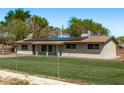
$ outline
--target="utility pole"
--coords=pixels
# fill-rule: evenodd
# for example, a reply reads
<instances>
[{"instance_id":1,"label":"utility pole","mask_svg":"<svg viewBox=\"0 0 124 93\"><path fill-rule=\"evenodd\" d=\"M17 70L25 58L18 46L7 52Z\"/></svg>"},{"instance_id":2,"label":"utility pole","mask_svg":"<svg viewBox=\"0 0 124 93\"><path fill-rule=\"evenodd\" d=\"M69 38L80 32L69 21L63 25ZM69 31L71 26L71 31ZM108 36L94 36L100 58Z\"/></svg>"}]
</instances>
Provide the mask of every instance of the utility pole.
<instances>
[{"instance_id":1,"label":"utility pole","mask_svg":"<svg viewBox=\"0 0 124 93\"><path fill-rule=\"evenodd\" d=\"M63 37L63 33L64 27L62 24L61 36L62 37Z\"/></svg>"},{"instance_id":2,"label":"utility pole","mask_svg":"<svg viewBox=\"0 0 124 93\"><path fill-rule=\"evenodd\" d=\"M58 51L57 55L57 59L58 71L57 70L58 77L58 81L60 77L60 46L57 47L57 53ZM63 33L64 27L62 24L62 28L61 32L60 37L63 37Z\"/></svg>"}]
</instances>

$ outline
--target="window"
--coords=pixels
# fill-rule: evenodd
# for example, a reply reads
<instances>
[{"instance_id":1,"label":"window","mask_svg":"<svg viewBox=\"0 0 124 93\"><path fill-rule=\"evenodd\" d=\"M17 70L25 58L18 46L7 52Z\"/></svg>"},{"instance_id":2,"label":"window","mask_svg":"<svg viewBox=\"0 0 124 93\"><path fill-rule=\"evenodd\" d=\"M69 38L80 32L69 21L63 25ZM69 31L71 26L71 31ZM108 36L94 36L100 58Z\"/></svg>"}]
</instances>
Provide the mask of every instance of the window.
<instances>
[{"instance_id":1,"label":"window","mask_svg":"<svg viewBox=\"0 0 124 93\"><path fill-rule=\"evenodd\" d=\"M99 44L94 44L94 49L99 49Z\"/></svg>"},{"instance_id":2,"label":"window","mask_svg":"<svg viewBox=\"0 0 124 93\"><path fill-rule=\"evenodd\" d=\"M22 50L28 50L28 45L22 45Z\"/></svg>"},{"instance_id":3,"label":"window","mask_svg":"<svg viewBox=\"0 0 124 93\"><path fill-rule=\"evenodd\" d=\"M42 49L41 47L42 52L45 52L46 50L46 45L42 45Z\"/></svg>"},{"instance_id":4,"label":"window","mask_svg":"<svg viewBox=\"0 0 124 93\"><path fill-rule=\"evenodd\" d=\"M88 44L88 49L99 49L100 47L100 45L98 44Z\"/></svg>"},{"instance_id":5,"label":"window","mask_svg":"<svg viewBox=\"0 0 124 93\"><path fill-rule=\"evenodd\" d=\"M66 47L68 49L76 49L76 44L67 44Z\"/></svg>"},{"instance_id":6,"label":"window","mask_svg":"<svg viewBox=\"0 0 124 93\"><path fill-rule=\"evenodd\" d=\"M93 49L93 44L88 44L88 49Z\"/></svg>"}]
</instances>

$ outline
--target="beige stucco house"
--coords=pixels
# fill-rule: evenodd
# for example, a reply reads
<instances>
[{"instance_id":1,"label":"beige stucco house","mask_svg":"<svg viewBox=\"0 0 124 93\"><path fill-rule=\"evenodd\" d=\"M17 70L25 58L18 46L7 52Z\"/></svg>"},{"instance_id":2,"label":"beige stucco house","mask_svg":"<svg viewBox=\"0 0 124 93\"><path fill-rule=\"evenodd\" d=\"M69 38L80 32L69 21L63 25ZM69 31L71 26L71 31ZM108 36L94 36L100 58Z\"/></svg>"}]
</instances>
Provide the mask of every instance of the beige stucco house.
<instances>
[{"instance_id":1,"label":"beige stucco house","mask_svg":"<svg viewBox=\"0 0 124 93\"><path fill-rule=\"evenodd\" d=\"M89 36L89 37L71 38L49 38L37 39L33 39L23 40L15 42L16 46L16 50L17 54L21 54L38 55L47 55L45 56L54 55L60 56L73 57L80 57L95 58L112 59L117 57L116 54L116 42L114 38L115 37L109 36Z\"/></svg>"}]
</instances>

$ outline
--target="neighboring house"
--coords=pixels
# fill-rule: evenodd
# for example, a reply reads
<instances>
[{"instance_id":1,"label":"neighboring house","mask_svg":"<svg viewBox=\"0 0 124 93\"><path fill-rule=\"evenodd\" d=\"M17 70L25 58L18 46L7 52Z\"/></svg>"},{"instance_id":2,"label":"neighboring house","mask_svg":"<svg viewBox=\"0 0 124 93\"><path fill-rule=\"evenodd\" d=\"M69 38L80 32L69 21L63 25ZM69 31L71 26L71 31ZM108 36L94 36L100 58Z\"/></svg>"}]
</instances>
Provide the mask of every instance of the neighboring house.
<instances>
[{"instance_id":1,"label":"neighboring house","mask_svg":"<svg viewBox=\"0 0 124 93\"><path fill-rule=\"evenodd\" d=\"M116 55L116 43L117 43L114 38L115 37L109 36L89 36L89 37L71 38L50 38L36 39L32 39L17 41L15 42L16 46L17 55L18 54L22 54L39 55L47 55L45 56L54 55L60 56L73 57L80 57L97 58L110 59L118 57Z\"/></svg>"}]
</instances>

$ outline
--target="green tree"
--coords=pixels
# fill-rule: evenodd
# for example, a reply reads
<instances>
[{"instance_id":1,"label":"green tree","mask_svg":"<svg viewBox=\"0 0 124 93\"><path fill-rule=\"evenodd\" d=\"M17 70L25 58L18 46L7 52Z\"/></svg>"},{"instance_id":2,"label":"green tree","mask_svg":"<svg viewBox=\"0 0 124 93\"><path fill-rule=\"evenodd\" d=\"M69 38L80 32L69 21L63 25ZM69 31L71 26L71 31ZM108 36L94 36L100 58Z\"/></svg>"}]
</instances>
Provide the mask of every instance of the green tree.
<instances>
[{"instance_id":1,"label":"green tree","mask_svg":"<svg viewBox=\"0 0 124 93\"><path fill-rule=\"evenodd\" d=\"M71 36L75 36L76 37L80 36L84 28L82 24L82 23L81 19L73 18L72 17L70 21L69 19L69 28L67 28L67 31L69 31L69 33Z\"/></svg>"},{"instance_id":2,"label":"green tree","mask_svg":"<svg viewBox=\"0 0 124 93\"><path fill-rule=\"evenodd\" d=\"M33 38L36 38L47 37L47 28L49 24L47 20L43 17L38 16L34 15L34 17L33 15L29 23L30 29L33 34Z\"/></svg>"},{"instance_id":3,"label":"green tree","mask_svg":"<svg viewBox=\"0 0 124 93\"><path fill-rule=\"evenodd\" d=\"M27 37L27 36L29 33L29 29L26 25L25 22L24 22L21 20L13 20L15 19L11 20L10 23L9 21L6 27L7 29L7 31L10 35L13 40L13 41L18 40L22 40Z\"/></svg>"},{"instance_id":4,"label":"green tree","mask_svg":"<svg viewBox=\"0 0 124 93\"><path fill-rule=\"evenodd\" d=\"M116 39L121 43L124 43L124 36L121 36Z\"/></svg>"},{"instance_id":5,"label":"green tree","mask_svg":"<svg viewBox=\"0 0 124 93\"><path fill-rule=\"evenodd\" d=\"M6 29L4 25L2 24L0 24L0 44L5 44L6 42L6 37L5 32L6 34Z\"/></svg>"},{"instance_id":6,"label":"green tree","mask_svg":"<svg viewBox=\"0 0 124 93\"><path fill-rule=\"evenodd\" d=\"M13 10L9 11L5 17L5 22L7 22L7 23L12 20L15 19L25 21L31 17L30 12L28 11L24 11L23 9L17 8L19 9L15 9L13 12Z\"/></svg>"},{"instance_id":7,"label":"green tree","mask_svg":"<svg viewBox=\"0 0 124 93\"><path fill-rule=\"evenodd\" d=\"M1 32L1 36L2 42L6 43L10 43L15 41L16 40L20 40L25 38L29 32L29 30L26 24L26 21L30 19L31 16L29 11L24 11L24 10L19 8L19 9L12 10L8 12L4 19L5 19L5 21L1 21L0 23L1 25L1 30L2 28Z\"/></svg>"},{"instance_id":8,"label":"green tree","mask_svg":"<svg viewBox=\"0 0 124 93\"><path fill-rule=\"evenodd\" d=\"M6 44L11 43L14 41L12 36L11 33L9 33L6 26L2 24L0 24L0 44L4 44L2 45Z\"/></svg>"},{"instance_id":9,"label":"green tree","mask_svg":"<svg viewBox=\"0 0 124 93\"><path fill-rule=\"evenodd\" d=\"M82 33L87 33L85 32L91 31L92 35L108 35L109 34L109 30L106 28L102 26L102 24L94 22L92 19L84 19L84 20L76 18L77 17L74 17L70 19L69 22L69 27L65 30L68 30L65 32L67 32L72 36L76 37L80 37Z\"/></svg>"}]
</instances>

